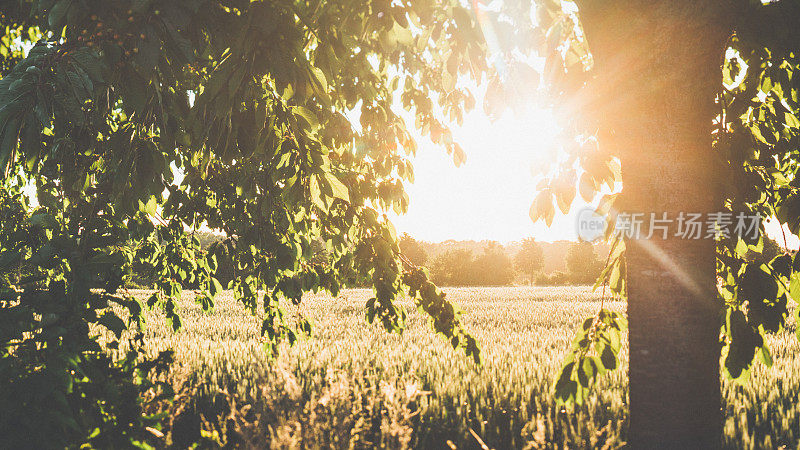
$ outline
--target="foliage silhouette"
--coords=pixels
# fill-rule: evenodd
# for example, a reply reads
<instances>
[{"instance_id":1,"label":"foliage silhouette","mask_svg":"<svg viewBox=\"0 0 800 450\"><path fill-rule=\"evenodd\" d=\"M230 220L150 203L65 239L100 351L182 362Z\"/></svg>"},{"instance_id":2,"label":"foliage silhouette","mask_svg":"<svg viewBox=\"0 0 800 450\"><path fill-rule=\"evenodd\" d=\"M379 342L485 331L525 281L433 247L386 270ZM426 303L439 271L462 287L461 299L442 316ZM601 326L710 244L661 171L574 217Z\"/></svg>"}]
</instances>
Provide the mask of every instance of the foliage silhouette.
<instances>
[{"instance_id":1,"label":"foliage silhouette","mask_svg":"<svg viewBox=\"0 0 800 450\"><path fill-rule=\"evenodd\" d=\"M353 280L369 280L375 295L366 305L368 318L392 332L402 331L406 312L393 301L406 290L430 317L434 329L478 362L478 343L461 325L459 313L429 281L426 272L404 262L386 211L404 212L409 202L402 185L414 175L409 159L417 145L395 107L398 103L416 119L416 127L460 162L465 158L439 113L459 122L475 99L455 83L460 75L480 79L487 70L486 47L473 15L456 1L400 3L352 1L333 3L191 0L12 0L3 2L0 23L8 32L0 44L0 196L2 200L0 266L2 277L0 371L7 382L0 393L0 409L15 413L0 415L0 447L15 447L20 436L35 436L39 447L115 447L142 446L156 438L144 428L158 418L143 417L137 393L150 388L145 372L160 367L166 356L149 362L138 355L131 339L141 327L144 308L161 308L175 330L182 326L177 301L186 285L197 289L197 301L208 311L223 286L217 277L228 278L235 297L254 313L261 312L267 354L311 331L309 322L282 309L280 299L300 303L304 292L324 290L334 295ZM144 303L120 290L134 270L153 281L156 292ZM115 335L106 347L133 344L131 357L112 362L92 330L101 327ZM226 237L206 253L195 233L205 225ZM114 302L128 309L127 323L108 309ZM361 127L353 126L345 113L358 109ZM231 272L217 273L221 261Z\"/></svg>"}]
</instances>

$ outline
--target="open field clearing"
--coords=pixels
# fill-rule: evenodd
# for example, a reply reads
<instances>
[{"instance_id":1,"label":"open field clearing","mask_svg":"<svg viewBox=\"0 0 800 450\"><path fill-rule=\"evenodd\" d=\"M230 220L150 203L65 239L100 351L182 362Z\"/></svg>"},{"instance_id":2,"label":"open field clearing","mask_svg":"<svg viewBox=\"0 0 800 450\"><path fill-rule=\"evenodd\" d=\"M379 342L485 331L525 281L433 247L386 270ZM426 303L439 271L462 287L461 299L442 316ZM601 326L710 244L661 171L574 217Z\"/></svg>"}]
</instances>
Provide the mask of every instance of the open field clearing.
<instances>
[{"instance_id":1,"label":"open field clearing","mask_svg":"<svg viewBox=\"0 0 800 450\"><path fill-rule=\"evenodd\" d=\"M261 322L233 300L229 292L221 296L212 315L205 314L186 294L182 303L183 329L174 334L159 313L149 313L146 335L150 350L174 349L179 368L172 373L176 383L184 386L172 408L172 438L177 445L202 433L208 445L234 443L260 447L297 448L353 447L480 448L478 437L490 448L617 447L625 443L627 426L627 347L622 352L623 369L605 375L587 403L570 411L556 407L551 387L576 326L599 309L599 295L583 287L547 288L447 288L448 296L462 307L464 321L482 345L483 364L479 366L450 347L447 341L433 334L425 318L409 304L408 327L402 335L392 335L365 322L363 305L371 296L371 290L348 290L335 299L323 295L306 297L300 308L314 323L314 337L285 348L277 360L269 360L260 338ZM797 448L800 435L800 406L796 401L800 388L800 349L793 328L768 339L775 362L771 369L758 362L747 385L739 386L724 382L726 445L739 448ZM611 302L611 309L624 310L623 302Z\"/></svg>"}]
</instances>

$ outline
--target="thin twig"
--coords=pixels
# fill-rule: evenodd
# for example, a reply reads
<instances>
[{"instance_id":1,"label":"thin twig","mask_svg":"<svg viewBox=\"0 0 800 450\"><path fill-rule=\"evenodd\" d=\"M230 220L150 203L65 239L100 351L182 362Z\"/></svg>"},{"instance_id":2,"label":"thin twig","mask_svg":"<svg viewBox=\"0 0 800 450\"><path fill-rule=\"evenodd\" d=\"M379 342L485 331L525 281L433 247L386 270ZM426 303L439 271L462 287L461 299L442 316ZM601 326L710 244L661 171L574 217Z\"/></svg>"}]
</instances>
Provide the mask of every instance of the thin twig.
<instances>
[{"instance_id":1,"label":"thin twig","mask_svg":"<svg viewBox=\"0 0 800 450\"><path fill-rule=\"evenodd\" d=\"M490 449L487 445L475 431L470 427L469 430L471 434L476 440L481 447L482 450L490 450Z\"/></svg>"}]
</instances>

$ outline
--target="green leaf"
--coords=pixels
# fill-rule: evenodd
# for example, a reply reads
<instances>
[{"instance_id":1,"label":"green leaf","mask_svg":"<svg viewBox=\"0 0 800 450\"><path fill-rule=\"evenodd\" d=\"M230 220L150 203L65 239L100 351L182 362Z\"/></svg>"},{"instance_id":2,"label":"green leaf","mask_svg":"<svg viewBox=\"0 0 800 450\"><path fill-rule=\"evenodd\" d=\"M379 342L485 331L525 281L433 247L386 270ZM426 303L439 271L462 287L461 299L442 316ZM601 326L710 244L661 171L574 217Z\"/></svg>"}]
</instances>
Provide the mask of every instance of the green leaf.
<instances>
[{"instance_id":1,"label":"green leaf","mask_svg":"<svg viewBox=\"0 0 800 450\"><path fill-rule=\"evenodd\" d=\"M568 214L572 203L575 197L576 191L575 185L570 183L562 187L556 191L556 198L558 206L560 210L563 214Z\"/></svg>"},{"instance_id":2,"label":"green leaf","mask_svg":"<svg viewBox=\"0 0 800 450\"><path fill-rule=\"evenodd\" d=\"M770 144L767 140L763 135L757 123L755 124L750 126L750 129L752 134L756 139L764 144Z\"/></svg>"},{"instance_id":3,"label":"green leaf","mask_svg":"<svg viewBox=\"0 0 800 450\"><path fill-rule=\"evenodd\" d=\"M323 92L326 92L328 89L328 84L324 72L320 68L311 66L311 70L316 80L319 84Z\"/></svg>"},{"instance_id":4,"label":"green leaf","mask_svg":"<svg viewBox=\"0 0 800 450\"><path fill-rule=\"evenodd\" d=\"M749 325L743 312L739 309L729 308L726 315L726 325L725 334L729 341L728 345L725 348L725 354L724 365L726 374L731 378L740 382L744 381L749 377L749 373L755 353L756 349L762 345L761 336Z\"/></svg>"},{"instance_id":5,"label":"green leaf","mask_svg":"<svg viewBox=\"0 0 800 450\"><path fill-rule=\"evenodd\" d=\"M311 176L309 183L310 196L312 203L316 206L321 210L327 212L328 210L328 206L325 200L321 191L319 183L316 176Z\"/></svg>"},{"instance_id":6,"label":"green leaf","mask_svg":"<svg viewBox=\"0 0 800 450\"><path fill-rule=\"evenodd\" d=\"M582 387L589 388L593 384L596 377L598 373L598 368L593 356L588 356L582 359L581 365L578 371L578 379Z\"/></svg>"},{"instance_id":7,"label":"green leaf","mask_svg":"<svg viewBox=\"0 0 800 450\"><path fill-rule=\"evenodd\" d=\"M223 291L223 289L221 283L215 277L211 277L210 279L210 283L209 290L212 297L216 296L219 293Z\"/></svg>"},{"instance_id":8,"label":"green leaf","mask_svg":"<svg viewBox=\"0 0 800 450\"><path fill-rule=\"evenodd\" d=\"M795 302L800 301L800 272L796 272L790 281L789 286L790 290L789 291L790 295Z\"/></svg>"},{"instance_id":9,"label":"green leaf","mask_svg":"<svg viewBox=\"0 0 800 450\"><path fill-rule=\"evenodd\" d=\"M179 315L175 314L172 314L167 316L167 320L169 324L170 324L174 332L175 331L179 331L182 326L182 322Z\"/></svg>"},{"instance_id":10,"label":"green leaf","mask_svg":"<svg viewBox=\"0 0 800 450\"><path fill-rule=\"evenodd\" d=\"M532 204L529 213L531 219L535 222L543 219L548 227L551 225L555 215L555 210L552 201L552 193L548 188L539 193Z\"/></svg>"},{"instance_id":11,"label":"green leaf","mask_svg":"<svg viewBox=\"0 0 800 450\"><path fill-rule=\"evenodd\" d=\"M325 172L324 176L326 180L330 185L331 189L332 189L333 197L349 202L349 192L347 187L335 176L329 172Z\"/></svg>"},{"instance_id":12,"label":"green leaf","mask_svg":"<svg viewBox=\"0 0 800 450\"><path fill-rule=\"evenodd\" d=\"M741 258L743 258L747 255L748 251L748 246L746 242L745 241L741 239L737 239L737 243L735 249L736 254Z\"/></svg>"},{"instance_id":13,"label":"green leaf","mask_svg":"<svg viewBox=\"0 0 800 450\"><path fill-rule=\"evenodd\" d=\"M770 263L770 265L775 273L780 276L788 279L792 273L792 260L791 255L785 254L783 255L779 255L773 259Z\"/></svg>"},{"instance_id":14,"label":"green leaf","mask_svg":"<svg viewBox=\"0 0 800 450\"><path fill-rule=\"evenodd\" d=\"M60 0L52 6L48 15L48 23L51 28L60 28L63 24L64 19L72 3L72 0Z\"/></svg>"},{"instance_id":15,"label":"green leaf","mask_svg":"<svg viewBox=\"0 0 800 450\"><path fill-rule=\"evenodd\" d=\"M763 345L760 350L759 353L759 357L762 362L768 367L772 367L773 363L773 360L770 352L767 346Z\"/></svg>"},{"instance_id":16,"label":"green leaf","mask_svg":"<svg viewBox=\"0 0 800 450\"><path fill-rule=\"evenodd\" d=\"M467 158L466 154L460 145L456 143L453 143L453 157L454 163L458 168L465 163Z\"/></svg>"},{"instance_id":17,"label":"green leaf","mask_svg":"<svg viewBox=\"0 0 800 450\"><path fill-rule=\"evenodd\" d=\"M140 199L138 202L140 211L145 213L151 216L156 216L157 212L157 202L155 196L150 196L147 202L143 203Z\"/></svg>"},{"instance_id":18,"label":"green leaf","mask_svg":"<svg viewBox=\"0 0 800 450\"><path fill-rule=\"evenodd\" d=\"M56 218L50 214L45 212L37 212L30 217L29 221L33 226L45 229L55 229L59 228L59 224Z\"/></svg>"},{"instance_id":19,"label":"green leaf","mask_svg":"<svg viewBox=\"0 0 800 450\"><path fill-rule=\"evenodd\" d=\"M800 128L800 121L794 114L790 113L786 112L788 113L784 113L784 117L786 125L791 128Z\"/></svg>"},{"instance_id":20,"label":"green leaf","mask_svg":"<svg viewBox=\"0 0 800 450\"><path fill-rule=\"evenodd\" d=\"M124 321L120 318L114 313L109 311L105 313L98 319L98 323L102 325L114 333L118 340L120 338L122 333L127 327Z\"/></svg>"},{"instance_id":21,"label":"green leaf","mask_svg":"<svg viewBox=\"0 0 800 450\"><path fill-rule=\"evenodd\" d=\"M77 65L88 74L92 81L99 82L103 82L103 67L100 59L96 56L94 52L87 48L80 48L71 53L70 55Z\"/></svg>"},{"instance_id":22,"label":"green leaf","mask_svg":"<svg viewBox=\"0 0 800 450\"><path fill-rule=\"evenodd\" d=\"M617 356L614 352L611 346L605 345L601 353L600 359L604 368L607 370L612 370L616 369L618 362Z\"/></svg>"},{"instance_id":23,"label":"green leaf","mask_svg":"<svg viewBox=\"0 0 800 450\"><path fill-rule=\"evenodd\" d=\"M317 118L313 112L307 108L302 106L293 106L292 109L293 114L304 119L313 130L319 126L319 122Z\"/></svg>"},{"instance_id":24,"label":"green leaf","mask_svg":"<svg viewBox=\"0 0 800 450\"><path fill-rule=\"evenodd\" d=\"M560 403L571 403L576 399L577 391L577 382L572 379L575 362L573 361L567 363L562 367L554 388L556 400Z\"/></svg>"}]
</instances>

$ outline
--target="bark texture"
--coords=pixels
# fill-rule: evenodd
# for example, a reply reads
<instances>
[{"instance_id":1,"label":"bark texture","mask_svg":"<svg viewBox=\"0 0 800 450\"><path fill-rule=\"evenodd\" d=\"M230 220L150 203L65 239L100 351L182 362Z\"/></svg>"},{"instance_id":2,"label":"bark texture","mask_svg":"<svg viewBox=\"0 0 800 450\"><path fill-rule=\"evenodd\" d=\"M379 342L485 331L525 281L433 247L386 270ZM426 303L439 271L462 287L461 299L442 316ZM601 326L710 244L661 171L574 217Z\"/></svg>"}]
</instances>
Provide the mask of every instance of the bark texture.
<instances>
[{"instance_id":1,"label":"bark texture","mask_svg":"<svg viewBox=\"0 0 800 450\"><path fill-rule=\"evenodd\" d=\"M600 145L612 145L621 156L624 185L620 208L626 212L667 213L675 219L680 212L706 213L722 209L716 190L715 167L719 167L712 151L712 120L716 113L715 94L721 84L721 61L731 26L723 2L707 1L662 0L658 1L579 1L581 19L594 60L596 77L590 87L598 128L604 130ZM633 239L627 246L628 315L630 334L630 448L650 448L711 449L720 447L723 423L720 409L719 334L719 305L716 298L715 249L712 239L689 240L675 237L673 229L669 238Z\"/></svg>"}]
</instances>

